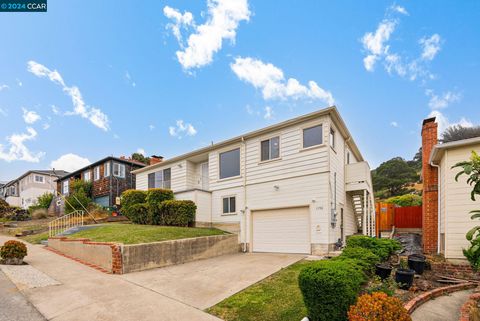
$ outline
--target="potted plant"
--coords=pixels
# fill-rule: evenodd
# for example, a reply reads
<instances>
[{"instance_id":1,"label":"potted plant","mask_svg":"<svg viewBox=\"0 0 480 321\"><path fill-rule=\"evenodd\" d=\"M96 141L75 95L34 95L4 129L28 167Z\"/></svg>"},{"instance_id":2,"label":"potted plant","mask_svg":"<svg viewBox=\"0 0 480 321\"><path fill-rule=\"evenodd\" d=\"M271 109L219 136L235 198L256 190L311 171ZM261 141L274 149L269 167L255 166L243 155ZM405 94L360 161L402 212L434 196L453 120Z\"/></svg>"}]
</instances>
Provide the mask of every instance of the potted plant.
<instances>
[{"instance_id":1,"label":"potted plant","mask_svg":"<svg viewBox=\"0 0 480 321\"><path fill-rule=\"evenodd\" d=\"M425 268L426 258L424 255L418 254L413 254L408 256L408 264L409 268L414 270L417 274L422 275L424 271Z\"/></svg>"},{"instance_id":2,"label":"potted plant","mask_svg":"<svg viewBox=\"0 0 480 321\"><path fill-rule=\"evenodd\" d=\"M399 288L406 290L408 290L412 285L415 272L414 270L408 268L407 261L406 263L405 259L401 259L399 268L396 271L395 277L395 281L399 284Z\"/></svg>"},{"instance_id":3,"label":"potted plant","mask_svg":"<svg viewBox=\"0 0 480 321\"><path fill-rule=\"evenodd\" d=\"M381 278L383 280L387 279L391 275L392 267L389 263L384 262L382 263L377 263L375 266L375 274Z\"/></svg>"},{"instance_id":4,"label":"potted plant","mask_svg":"<svg viewBox=\"0 0 480 321\"><path fill-rule=\"evenodd\" d=\"M11 240L4 243L4 245L0 249L0 256L4 264L15 265L19 265L23 264L23 259L27 254L27 248L24 243L15 240Z\"/></svg>"}]
</instances>

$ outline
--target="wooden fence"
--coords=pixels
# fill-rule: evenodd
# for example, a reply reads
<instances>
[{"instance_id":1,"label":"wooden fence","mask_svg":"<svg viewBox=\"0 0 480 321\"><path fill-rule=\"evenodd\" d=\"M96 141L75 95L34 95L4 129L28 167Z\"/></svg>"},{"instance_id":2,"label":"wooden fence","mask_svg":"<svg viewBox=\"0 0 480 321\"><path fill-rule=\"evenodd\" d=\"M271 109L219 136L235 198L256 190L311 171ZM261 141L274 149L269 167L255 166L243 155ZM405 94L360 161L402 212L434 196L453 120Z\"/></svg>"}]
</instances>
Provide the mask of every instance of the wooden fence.
<instances>
[{"instance_id":1,"label":"wooden fence","mask_svg":"<svg viewBox=\"0 0 480 321\"><path fill-rule=\"evenodd\" d=\"M412 206L408 207L399 207L395 208L394 220L394 224L396 228L422 228L422 206Z\"/></svg>"}]
</instances>

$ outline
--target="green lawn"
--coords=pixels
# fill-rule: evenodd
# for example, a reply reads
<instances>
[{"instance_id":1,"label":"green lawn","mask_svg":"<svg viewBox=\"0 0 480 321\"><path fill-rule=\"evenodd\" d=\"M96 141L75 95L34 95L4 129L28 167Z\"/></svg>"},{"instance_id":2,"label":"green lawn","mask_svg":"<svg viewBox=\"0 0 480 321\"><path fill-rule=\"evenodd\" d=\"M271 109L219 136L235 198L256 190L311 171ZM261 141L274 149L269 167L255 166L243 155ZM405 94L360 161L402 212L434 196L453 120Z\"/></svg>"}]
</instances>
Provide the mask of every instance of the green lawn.
<instances>
[{"instance_id":1,"label":"green lawn","mask_svg":"<svg viewBox=\"0 0 480 321\"><path fill-rule=\"evenodd\" d=\"M301 261L281 270L267 278L228 298L207 310L207 312L227 321L273 321L271 320L285 321L300 320L307 315L306 310L298 284L298 276L301 269L306 266L314 262L309 261Z\"/></svg>"},{"instance_id":2,"label":"green lawn","mask_svg":"<svg viewBox=\"0 0 480 321\"><path fill-rule=\"evenodd\" d=\"M47 240L48 238L49 232L47 231L48 232L44 232L37 234L30 235L22 237L20 238L32 244L39 244L42 242L40 241Z\"/></svg>"},{"instance_id":3,"label":"green lawn","mask_svg":"<svg viewBox=\"0 0 480 321\"><path fill-rule=\"evenodd\" d=\"M126 224L108 224L87 230L83 230L67 237L72 238L87 238L93 241L104 242L116 242L126 244L132 244L145 243L169 240L206 236L228 234L228 233L217 229L209 228L196 228L182 227L160 226L148 225Z\"/></svg>"}]
</instances>

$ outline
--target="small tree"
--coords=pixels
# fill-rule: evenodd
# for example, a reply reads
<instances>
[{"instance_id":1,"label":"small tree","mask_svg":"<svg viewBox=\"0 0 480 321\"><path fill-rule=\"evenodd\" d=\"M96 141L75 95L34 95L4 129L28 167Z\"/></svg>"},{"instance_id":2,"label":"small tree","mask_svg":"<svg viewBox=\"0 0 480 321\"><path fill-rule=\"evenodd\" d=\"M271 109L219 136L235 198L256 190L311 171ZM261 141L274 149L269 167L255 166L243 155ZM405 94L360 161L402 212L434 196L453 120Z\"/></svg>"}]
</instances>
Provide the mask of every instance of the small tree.
<instances>
[{"instance_id":1,"label":"small tree","mask_svg":"<svg viewBox=\"0 0 480 321\"><path fill-rule=\"evenodd\" d=\"M67 214L76 210L84 210L92 201L92 182L87 182L80 180L74 180L70 185L70 193L66 198L65 207Z\"/></svg>"},{"instance_id":2,"label":"small tree","mask_svg":"<svg viewBox=\"0 0 480 321\"><path fill-rule=\"evenodd\" d=\"M472 201L476 201L475 195L480 195L480 156L473 150L469 161L460 162L451 167L454 168L460 167L462 169L455 177L456 182L460 176L464 174L468 176L467 183L473 187L470 195ZM476 270L480 269L480 226L476 226L466 233L466 238L471 244L469 248L463 250L464 255L469 261L474 269ZM480 210L474 210L470 212L472 221L474 219L480 219Z\"/></svg>"},{"instance_id":3,"label":"small tree","mask_svg":"<svg viewBox=\"0 0 480 321\"><path fill-rule=\"evenodd\" d=\"M149 157L145 157L143 154L137 153L133 153L131 156L132 159L145 164L148 165L150 164L150 159Z\"/></svg>"},{"instance_id":4,"label":"small tree","mask_svg":"<svg viewBox=\"0 0 480 321\"><path fill-rule=\"evenodd\" d=\"M454 125L456 126L451 126L446 129L442 134L442 138L440 140L441 143L445 143L455 141L467 139L471 138L480 137L480 126L472 127L464 127L460 125Z\"/></svg>"},{"instance_id":5,"label":"small tree","mask_svg":"<svg viewBox=\"0 0 480 321\"><path fill-rule=\"evenodd\" d=\"M49 208L50 204L51 203L53 198L53 194L49 192L47 192L37 198L36 205L39 207L37 208L42 208L46 209Z\"/></svg>"}]
</instances>

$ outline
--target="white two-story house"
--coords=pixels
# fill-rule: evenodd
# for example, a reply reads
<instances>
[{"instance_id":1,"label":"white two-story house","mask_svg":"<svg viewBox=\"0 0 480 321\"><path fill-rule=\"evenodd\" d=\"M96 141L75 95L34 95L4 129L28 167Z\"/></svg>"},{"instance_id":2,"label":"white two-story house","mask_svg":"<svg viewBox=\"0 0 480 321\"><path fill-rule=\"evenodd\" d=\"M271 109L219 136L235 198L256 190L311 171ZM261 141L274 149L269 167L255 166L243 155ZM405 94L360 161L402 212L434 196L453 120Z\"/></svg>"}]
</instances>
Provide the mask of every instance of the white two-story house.
<instances>
[{"instance_id":1,"label":"white two-story house","mask_svg":"<svg viewBox=\"0 0 480 321\"><path fill-rule=\"evenodd\" d=\"M326 253L334 249L339 240L344 242L346 236L357 233L374 235L374 219L372 186L369 166L362 156L336 108L330 107L258 130L136 170L136 188L143 190L160 187L173 189L176 199L186 199L194 201L197 205L196 226L213 226L239 234L239 243L245 251L320 254Z\"/></svg>"}]
</instances>

